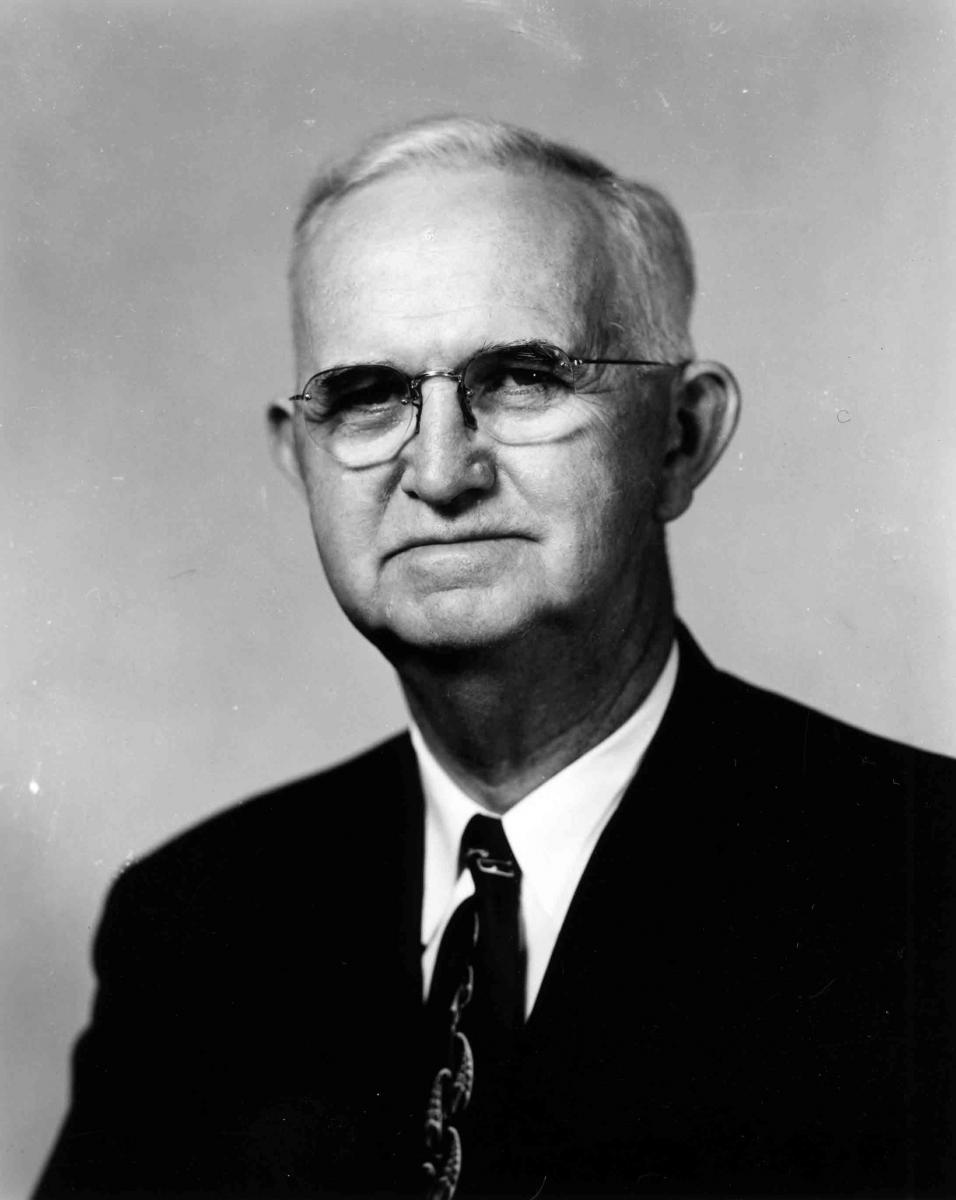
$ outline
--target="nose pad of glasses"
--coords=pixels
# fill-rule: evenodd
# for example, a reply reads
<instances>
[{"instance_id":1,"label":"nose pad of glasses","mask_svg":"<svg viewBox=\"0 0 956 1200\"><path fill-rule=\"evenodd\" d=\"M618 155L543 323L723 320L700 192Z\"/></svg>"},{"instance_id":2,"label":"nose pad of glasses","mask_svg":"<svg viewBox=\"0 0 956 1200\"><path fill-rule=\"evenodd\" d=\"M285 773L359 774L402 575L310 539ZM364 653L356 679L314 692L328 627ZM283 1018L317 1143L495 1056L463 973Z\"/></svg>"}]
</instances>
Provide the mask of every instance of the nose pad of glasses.
<instances>
[{"instance_id":1,"label":"nose pad of glasses","mask_svg":"<svg viewBox=\"0 0 956 1200\"><path fill-rule=\"evenodd\" d=\"M423 402L420 395L413 394L402 401L403 404L412 406L414 413L414 427L411 436L417 436L420 430Z\"/></svg>"},{"instance_id":2,"label":"nose pad of glasses","mask_svg":"<svg viewBox=\"0 0 956 1200\"><path fill-rule=\"evenodd\" d=\"M473 412L470 401L471 392L465 386L463 382L460 382L457 391L459 403L465 427L470 430L476 430L478 426L477 420Z\"/></svg>"}]
</instances>

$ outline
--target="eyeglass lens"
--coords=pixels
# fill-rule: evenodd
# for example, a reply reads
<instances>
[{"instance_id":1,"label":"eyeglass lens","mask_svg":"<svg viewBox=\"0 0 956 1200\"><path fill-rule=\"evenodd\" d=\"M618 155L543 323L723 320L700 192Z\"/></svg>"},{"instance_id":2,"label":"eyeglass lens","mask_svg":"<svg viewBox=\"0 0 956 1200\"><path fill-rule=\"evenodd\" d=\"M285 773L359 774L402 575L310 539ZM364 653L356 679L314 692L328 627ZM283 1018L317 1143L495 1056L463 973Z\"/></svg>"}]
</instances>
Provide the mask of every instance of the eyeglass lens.
<instances>
[{"instance_id":1,"label":"eyeglass lens","mask_svg":"<svg viewBox=\"0 0 956 1200\"><path fill-rule=\"evenodd\" d=\"M357 365L331 369L317 374L307 384L301 400L304 421L312 439L345 465L362 466L383 462L393 457L417 430L422 397L421 389L429 376L411 377L388 365ZM461 384L480 431L510 445L561 437L575 413L574 366L563 350L536 344L489 349L473 356L460 371Z\"/></svg>"}]
</instances>

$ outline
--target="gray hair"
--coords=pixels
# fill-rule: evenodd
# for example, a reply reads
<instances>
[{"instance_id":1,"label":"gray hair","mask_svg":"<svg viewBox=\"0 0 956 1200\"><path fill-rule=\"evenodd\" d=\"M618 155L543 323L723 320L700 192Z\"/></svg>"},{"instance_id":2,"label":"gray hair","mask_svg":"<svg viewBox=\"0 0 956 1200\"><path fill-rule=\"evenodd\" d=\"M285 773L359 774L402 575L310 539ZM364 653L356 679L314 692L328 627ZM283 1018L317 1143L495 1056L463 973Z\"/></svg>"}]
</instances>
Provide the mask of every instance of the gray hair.
<instances>
[{"instance_id":1,"label":"gray hair","mask_svg":"<svg viewBox=\"0 0 956 1200\"><path fill-rule=\"evenodd\" d=\"M328 210L349 193L379 178L419 165L455 168L480 165L557 174L586 184L604 220L610 246L610 261L617 266L614 290L624 307L625 319L640 342L629 350L671 361L688 359L694 356L688 327L695 288L692 252L685 228L670 202L653 187L621 177L593 157L520 127L485 119L455 116L420 120L370 138L353 156L322 171L307 191L295 229L291 275L294 283L298 261Z\"/></svg>"}]
</instances>

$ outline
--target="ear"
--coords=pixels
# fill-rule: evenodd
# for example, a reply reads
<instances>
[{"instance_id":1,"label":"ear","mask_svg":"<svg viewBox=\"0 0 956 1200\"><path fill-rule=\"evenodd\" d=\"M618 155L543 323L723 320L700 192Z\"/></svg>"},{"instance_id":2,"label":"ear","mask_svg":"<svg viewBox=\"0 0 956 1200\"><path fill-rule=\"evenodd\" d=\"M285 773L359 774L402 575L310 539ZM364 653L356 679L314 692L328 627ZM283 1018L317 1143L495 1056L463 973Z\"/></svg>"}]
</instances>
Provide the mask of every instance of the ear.
<instances>
[{"instance_id":1,"label":"ear","mask_svg":"<svg viewBox=\"0 0 956 1200\"><path fill-rule=\"evenodd\" d=\"M727 368L716 362L695 362L684 365L673 382L670 400L669 435L656 511L661 523L673 520L685 512L692 502L694 490L714 467L733 435L740 414L740 392L735 379Z\"/></svg>"},{"instance_id":2,"label":"ear","mask_svg":"<svg viewBox=\"0 0 956 1200\"><path fill-rule=\"evenodd\" d=\"M280 471L290 480L299 492L304 492L304 485L295 446L293 421L294 411L291 402L285 399L277 399L270 404L266 415L271 454Z\"/></svg>"}]
</instances>

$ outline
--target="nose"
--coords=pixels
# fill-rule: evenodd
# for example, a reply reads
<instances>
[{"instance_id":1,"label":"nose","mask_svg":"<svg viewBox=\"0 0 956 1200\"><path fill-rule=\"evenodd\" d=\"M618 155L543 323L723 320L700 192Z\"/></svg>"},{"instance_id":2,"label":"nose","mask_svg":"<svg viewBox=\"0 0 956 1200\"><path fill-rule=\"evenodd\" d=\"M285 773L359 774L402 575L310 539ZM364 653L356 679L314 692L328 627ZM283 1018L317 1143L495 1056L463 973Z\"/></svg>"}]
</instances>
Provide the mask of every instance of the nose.
<instances>
[{"instance_id":1,"label":"nose","mask_svg":"<svg viewBox=\"0 0 956 1200\"><path fill-rule=\"evenodd\" d=\"M461 404L456 386L451 379L436 377L421 382L417 433L405 446L401 455L404 466L400 485L408 495L438 507L448 507L468 494L488 492L495 484L495 469L490 450L479 430L465 424L470 411Z\"/></svg>"}]
</instances>

